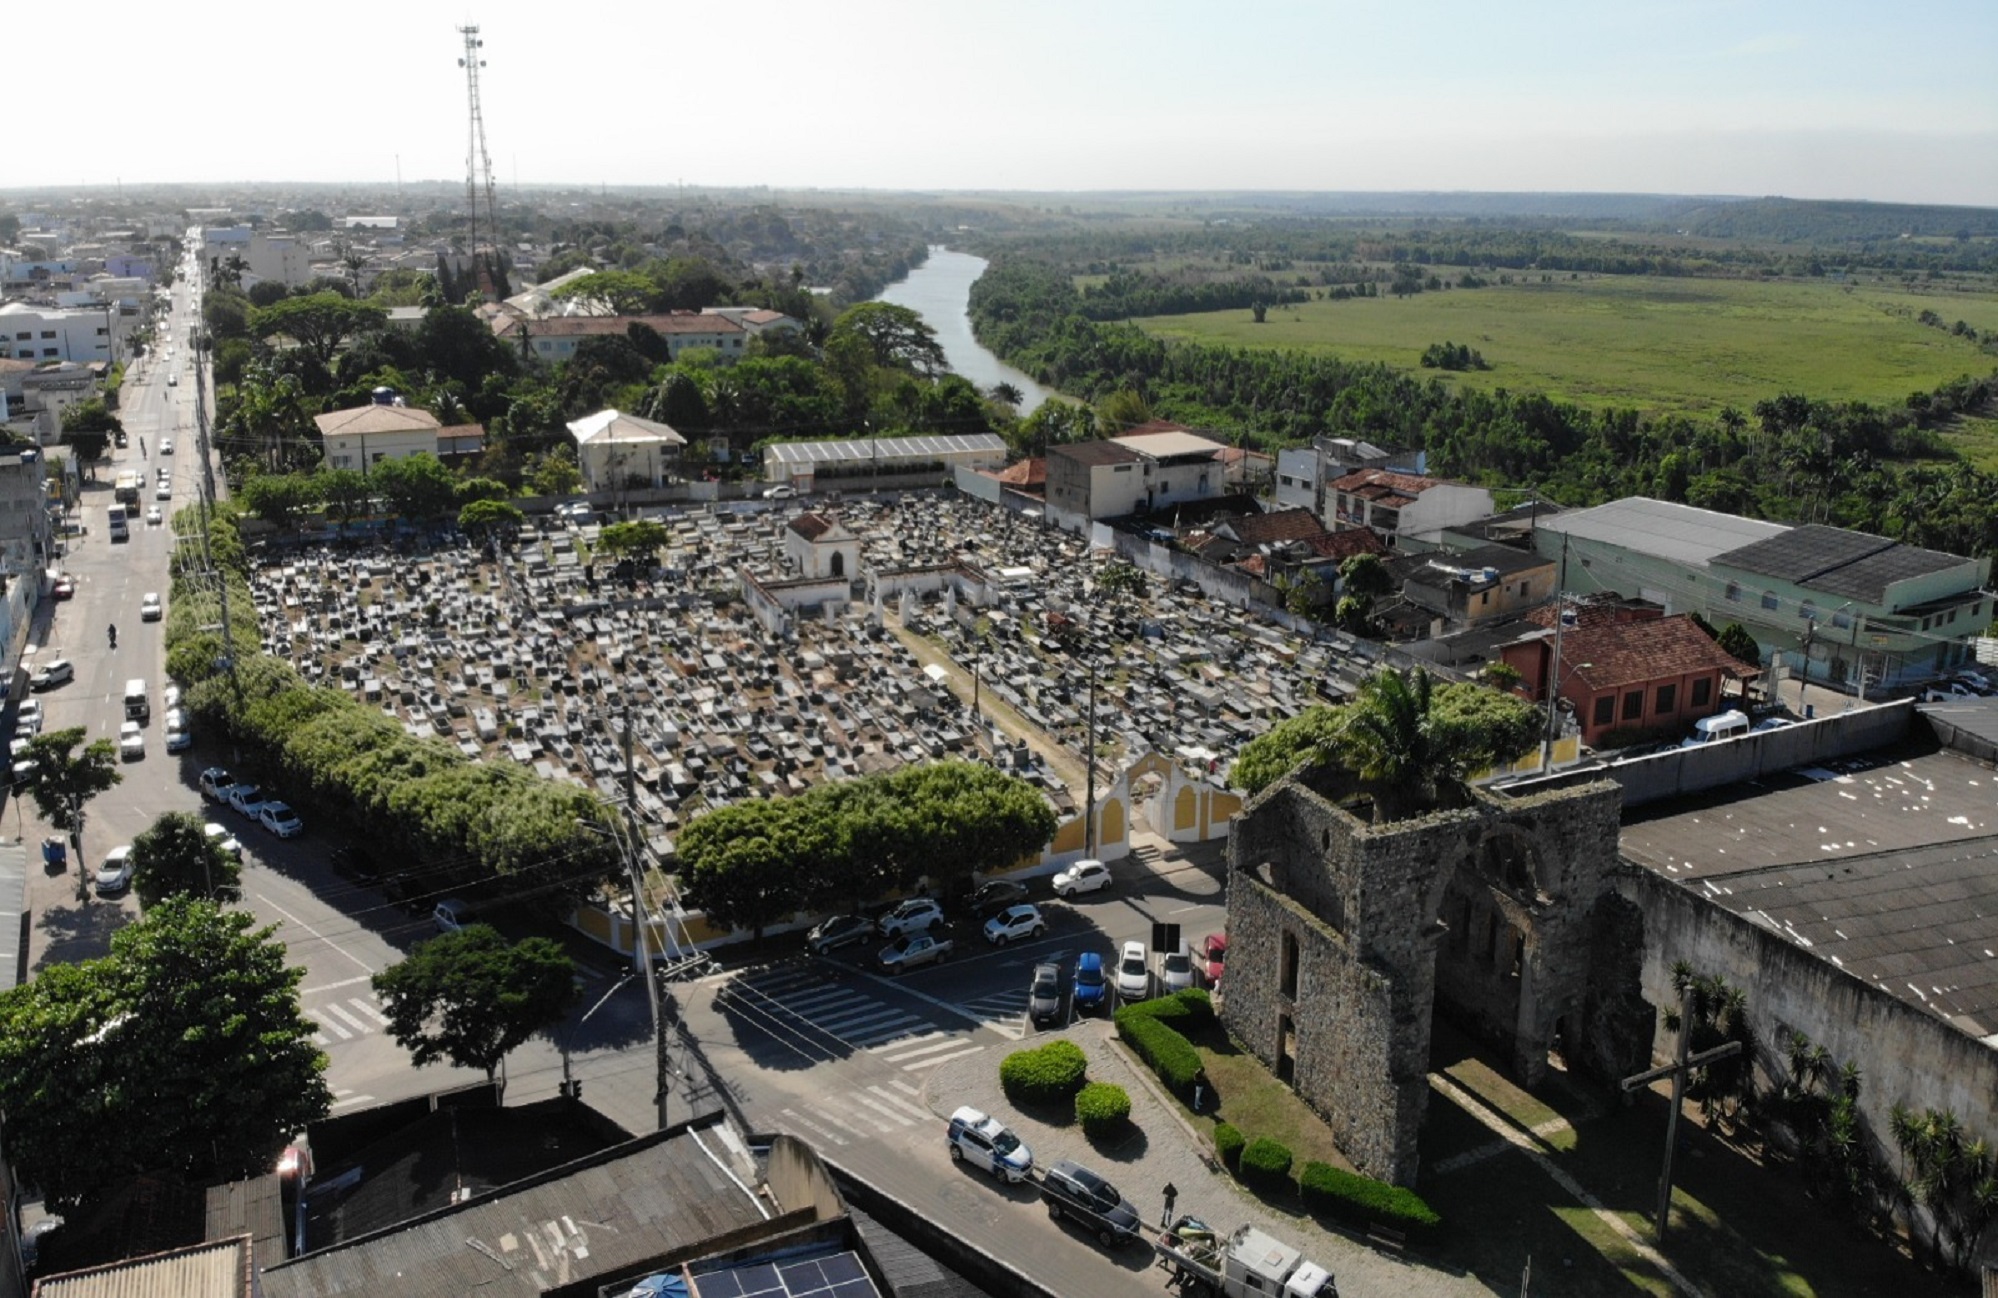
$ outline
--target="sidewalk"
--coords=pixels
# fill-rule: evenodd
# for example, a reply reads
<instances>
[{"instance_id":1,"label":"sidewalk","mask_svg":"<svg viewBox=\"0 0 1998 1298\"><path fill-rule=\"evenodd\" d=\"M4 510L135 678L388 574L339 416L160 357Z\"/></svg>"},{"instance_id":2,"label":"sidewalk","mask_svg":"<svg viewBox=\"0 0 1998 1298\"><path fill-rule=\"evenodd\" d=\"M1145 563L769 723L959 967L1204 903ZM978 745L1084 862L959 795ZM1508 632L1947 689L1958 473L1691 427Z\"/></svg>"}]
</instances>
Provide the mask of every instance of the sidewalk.
<instances>
[{"instance_id":1,"label":"sidewalk","mask_svg":"<svg viewBox=\"0 0 1998 1298\"><path fill-rule=\"evenodd\" d=\"M998 1081L998 1061L988 1051L947 1061L929 1073L922 1087L922 1099L942 1124L957 1107L966 1103L992 1114L1030 1145L1038 1167L1069 1158L1108 1175L1138 1210L1150 1236L1156 1234L1163 1207L1161 1189L1170 1182L1178 1191L1173 1211L1200 1217L1219 1230L1230 1231L1245 1221L1261 1227L1332 1270L1342 1294L1450 1298L1492 1293L1476 1277L1425 1266L1418 1255L1407 1259L1386 1255L1345 1235L1326 1230L1308 1216L1279 1209L1256 1199L1210 1162L1207 1146L1184 1120L1177 1107L1158 1092L1155 1079L1132 1064L1113 1041L1114 1027L1095 1019L1078 1022L1062 1032L1037 1035L1024 1045L1039 1045L1060 1036L1073 1041L1088 1055L1090 1078L1122 1085L1131 1095L1133 1132L1114 1148L1098 1149L1074 1125L1056 1126L1025 1116L1008 1102ZM1164 1274L1157 1271L1159 1292L1167 1293Z\"/></svg>"}]
</instances>

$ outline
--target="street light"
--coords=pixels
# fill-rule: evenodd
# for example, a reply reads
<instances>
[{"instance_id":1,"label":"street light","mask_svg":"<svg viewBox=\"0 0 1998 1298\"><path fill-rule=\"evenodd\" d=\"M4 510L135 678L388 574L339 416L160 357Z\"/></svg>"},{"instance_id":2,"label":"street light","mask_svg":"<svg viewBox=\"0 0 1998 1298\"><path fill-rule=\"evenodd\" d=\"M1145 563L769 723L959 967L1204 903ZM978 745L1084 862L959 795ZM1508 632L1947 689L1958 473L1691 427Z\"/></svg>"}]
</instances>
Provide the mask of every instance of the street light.
<instances>
[{"instance_id":1,"label":"street light","mask_svg":"<svg viewBox=\"0 0 1998 1298\"><path fill-rule=\"evenodd\" d=\"M668 1126L666 1052L663 1032L660 990L652 966L649 937L649 924L645 915L640 864L634 846L617 827L619 822L615 817L607 824L579 817L578 826L615 842L627 873L637 974L643 978L647 993L657 1065L655 1104L658 1129L663 1130Z\"/></svg>"},{"instance_id":2,"label":"street light","mask_svg":"<svg viewBox=\"0 0 1998 1298\"><path fill-rule=\"evenodd\" d=\"M579 1099L581 1092L580 1083L573 1078L571 1072L571 1044L575 1031L599 1010L635 975L628 970L587 1010L563 1030L559 1043L562 1060L562 1078L559 1093L562 1098Z\"/></svg>"}]
</instances>

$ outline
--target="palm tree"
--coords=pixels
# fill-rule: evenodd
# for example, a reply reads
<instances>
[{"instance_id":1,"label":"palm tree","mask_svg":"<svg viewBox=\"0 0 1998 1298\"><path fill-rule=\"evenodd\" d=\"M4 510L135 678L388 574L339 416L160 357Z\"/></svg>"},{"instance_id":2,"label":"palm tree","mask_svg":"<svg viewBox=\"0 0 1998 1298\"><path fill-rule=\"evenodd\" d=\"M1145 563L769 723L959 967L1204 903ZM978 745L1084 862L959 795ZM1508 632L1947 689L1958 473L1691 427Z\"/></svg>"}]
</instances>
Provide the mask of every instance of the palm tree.
<instances>
[{"instance_id":1,"label":"palm tree","mask_svg":"<svg viewBox=\"0 0 1998 1298\"><path fill-rule=\"evenodd\" d=\"M990 399L1013 409L1017 409L1024 399L1024 393L1015 385L1003 381L992 386L988 393Z\"/></svg>"}]
</instances>

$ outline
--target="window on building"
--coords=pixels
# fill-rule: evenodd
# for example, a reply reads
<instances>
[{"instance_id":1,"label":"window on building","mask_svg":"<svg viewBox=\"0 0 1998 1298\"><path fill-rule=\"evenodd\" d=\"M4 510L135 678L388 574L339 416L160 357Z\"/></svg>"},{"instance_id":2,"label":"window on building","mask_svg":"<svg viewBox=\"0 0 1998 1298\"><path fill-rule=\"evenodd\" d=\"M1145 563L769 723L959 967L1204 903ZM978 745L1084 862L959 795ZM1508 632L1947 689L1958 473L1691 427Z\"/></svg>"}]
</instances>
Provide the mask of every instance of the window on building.
<instances>
[{"instance_id":1,"label":"window on building","mask_svg":"<svg viewBox=\"0 0 1998 1298\"><path fill-rule=\"evenodd\" d=\"M1622 718L1625 722L1640 720L1643 714L1644 691L1640 689L1627 691L1623 697Z\"/></svg>"},{"instance_id":2,"label":"window on building","mask_svg":"<svg viewBox=\"0 0 1998 1298\"><path fill-rule=\"evenodd\" d=\"M1761 608L1765 610L1776 610L1779 606L1779 599L1776 592L1772 590L1765 590L1761 597Z\"/></svg>"},{"instance_id":3,"label":"window on building","mask_svg":"<svg viewBox=\"0 0 1998 1298\"><path fill-rule=\"evenodd\" d=\"M1481 606L1489 606L1491 592L1488 590L1480 593L1480 602Z\"/></svg>"},{"instance_id":4,"label":"window on building","mask_svg":"<svg viewBox=\"0 0 1998 1298\"><path fill-rule=\"evenodd\" d=\"M1287 931L1282 934L1280 960L1280 989L1283 996L1295 1000L1298 990L1298 943L1294 934Z\"/></svg>"},{"instance_id":5,"label":"window on building","mask_svg":"<svg viewBox=\"0 0 1998 1298\"><path fill-rule=\"evenodd\" d=\"M1805 620L1815 620L1818 616L1814 601L1806 600L1799 604L1798 615Z\"/></svg>"},{"instance_id":6,"label":"window on building","mask_svg":"<svg viewBox=\"0 0 1998 1298\"><path fill-rule=\"evenodd\" d=\"M56 330L43 330L40 334L41 338L46 339L54 339L57 335Z\"/></svg>"},{"instance_id":7,"label":"window on building","mask_svg":"<svg viewBox=\"0 0 1998 1298\"><path fill-rule=\"evenodd\" d=\"M33 330L18 331L15 337L17 341L31 341L33 337Z\"/></svg>"},{"instance_id":8,"label":"window on building","mask_svg":"<svg viewBox=\"0 0 1998 1298\"><path fill-rule=\"evenodd\" d=\"M58 357L61 349L53 347L45 347L42 354L45 358L54 357Z\"/></svg>"},{"instance_id":9,"label":"window on building","mask_svg":"<svg viewBox=\"0 0 1998 1298\"><path fill-rule=\"evenodd\" d=\"M108 335L109 331L108 327L98 326L95 331L98 336L103 336Z\"/></svg>"},{"instance_id":10,"label":"window on building","mask_svg":"<svg viewBox=\"0 0 1998 1298\"><path fill-rule=\"evenodd\" d=\"M1844 629L1851 626L1851 616L1842 609L1833 611L1831 621L1833 628Z\"/></svg>"},{"instance_id":11,"label":"window on building","mask_svg":"<svg viewBox=\"0 0 1998 1298\"><path fill-rule=\"evenodd\" d=\"M1713 681L1709 678L1702 678L1693 682L1691 694L1691 706L1697 709L1707 706L1711 700Z\"/></svg>"},{"instance_id":12,"label":"window on building","mask_svg":"<svg viewBox=\"0 0 1998 1298\"><path fill-rule=\"evenodd\" d=\"M1676 710L1677 702L1676 694L1678 686L1674 683L1658 686L1656 693L1654 712L1661 714L1668 714Z\"/></svg>"},{"instance_id":13,"label":"window on building","mask_svg":"<svg viewBox=\"0 0 1998 1298\"><path fill-rule=\"evenodd\" d=\"M1595 699L1594 703L1592 724L1599 726L1610 725L1614 720L1614 711L1615 701L1612 695L1603 695Z\"/></svg>"}]
</instances>

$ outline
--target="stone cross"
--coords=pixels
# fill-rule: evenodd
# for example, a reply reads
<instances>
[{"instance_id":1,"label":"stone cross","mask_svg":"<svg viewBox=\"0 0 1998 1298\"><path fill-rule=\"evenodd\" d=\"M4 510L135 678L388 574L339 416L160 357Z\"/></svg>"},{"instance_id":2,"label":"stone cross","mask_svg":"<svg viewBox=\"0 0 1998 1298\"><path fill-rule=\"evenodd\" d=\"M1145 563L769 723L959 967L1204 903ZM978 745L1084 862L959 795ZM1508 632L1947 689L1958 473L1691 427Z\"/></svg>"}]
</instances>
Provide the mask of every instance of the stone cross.
<instances>
[{"instance_id":1,"label":"stone cross","mask_svg":"<svg viewBox=\"0 0 1998 1298\"><path fill-rule=\"evenodd\" d=\"M1662 1246L1667 1229L1677 1128L1683 1103L1685 1081L1692 1070L1737 1054L1742 1050L1742 1042L1729 1042L1696 1054L1689 1054L1693 1027L1694 990L1690 984L1682 991L1680 1014L1681 1024L1675 1062L1625 1078L1620 1085L1628 1093L1647 1086L1650 1082L1669 1075L1672 1079L1672 1093L1663 1167L1660 1179L1655 1228L1656 1242Z\"/></svg>"}]
</instances>

